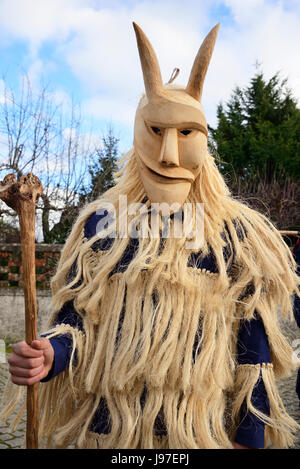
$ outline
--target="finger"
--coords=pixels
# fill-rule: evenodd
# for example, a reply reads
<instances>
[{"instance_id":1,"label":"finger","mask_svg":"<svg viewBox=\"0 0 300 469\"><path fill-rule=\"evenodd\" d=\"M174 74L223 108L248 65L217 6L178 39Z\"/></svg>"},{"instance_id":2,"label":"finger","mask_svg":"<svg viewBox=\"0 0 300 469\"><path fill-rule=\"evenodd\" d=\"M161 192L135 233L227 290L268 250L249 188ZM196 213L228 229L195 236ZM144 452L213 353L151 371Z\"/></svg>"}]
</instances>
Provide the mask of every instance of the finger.
<instances>
[{"instance_id":1,"label":"finger","mask_svg":"<svg viewBox=\"0 0 300 469\"><path fill-rule=\"evenodd\" d=\"M28 378L22 377L11 376L11 380L14 384L28 386L32 385L38 382L45 377L46 373L47 372L43 369L40 373L33 377Z\"/></svg>"},{"instance_id":2,"label":"finger","mask_svg":"<svg viewBox=\"0 0 300 469\"><path fill-rule=\"evenodd\" d=\"M25 342L23 341L24 342L19 342L15 344L13 344L12 348L13 352L20 356L25 357L32 358L39 357L43 354L41 350L37 350L33 348Z\"/></svg>"},{"instance_id":3,"label":"finger","mask_svg":"<svg viewBox=\"0 0 300 469\"><path fill-rule=\"evenodd\" d=\"M24 358L15 354L13 354L8 358L8 362L10 366L14 366L22 368L30 369L35 368L43 364L44 362L44 357L43 355L39 357L35 358Z\"/></svg>"},{"instance_id":4,"label":"finger","mask_svg":"<svg viewBox=\"0 0 300 469\"><path fill-rule=\"evenodd\" d=\"M32 347L37 350L44 350L48 348L51 345L49 340L46 338L39 338L41 339L37 339L33 341L32 340L31 347Z\"/></svg>"},{"instance_id":5,"label":"finger","mask_svg":"<svg viewBox=\"0 0 300 469\"><path fill-rule=\"evenodd\" d=\"M14 366L10 367L9 366L9 371L13 377L22 377L29 378L34 377L43 371L44 367L43 364L38 367L34 368L27 369L29 368L22 368Z\"/></svg>"}]
</instances>

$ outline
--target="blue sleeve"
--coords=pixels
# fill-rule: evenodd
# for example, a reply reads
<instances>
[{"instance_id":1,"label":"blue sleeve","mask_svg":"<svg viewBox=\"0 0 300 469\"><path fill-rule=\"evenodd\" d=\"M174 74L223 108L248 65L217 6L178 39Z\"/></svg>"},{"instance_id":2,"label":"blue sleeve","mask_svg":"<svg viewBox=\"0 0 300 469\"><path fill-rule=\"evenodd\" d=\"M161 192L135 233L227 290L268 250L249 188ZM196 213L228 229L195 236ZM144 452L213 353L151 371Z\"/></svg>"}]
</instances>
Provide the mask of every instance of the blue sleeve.
<instances>
[{"instance_id":1,"label":"blue sleeve","mask_svg":"<svg viewBox=\"0 0 300 469\"><path fill-rule=\"evenodd\" d=\"M72 341L70 337L65 336L62 336L49 339L54 351L54 361L51 370L45 378L40 381L45 382L49 381L60 373L67 369L70 361L71 352L72 348Z\"/></svg>"},{"instance_id":2,"label":"blue sleeve","mask_svg":"<svg viewBox=\"0 0 300 469\"><path fill-rule=\"evenodd\" d=\"M238 338L238 365L249 364L253 365L271 362L269 346L267 337L263 323L259 316L248 321L243 321L240 328ZM235 441L242 445L253 448L264 448L264 436L265 424L250 412L247 411L246 402L244 402L241 409L240 418L240 424L237 430ZM266 390L261 375L253 391L251 401L254 407L266 415L270 413L269 403Z\"/></svg>"},{"instance_id":3,"label":"blue sleeve","mask_svg":"<svg viewBox=\"0 0 300 469\"><path fill-rule=\"evenodd\" d=\"M40 381L42 382L47 382L68 368L72 350L72 337L68 334L63 334L49 339L54 351L54 361L51 370L45 378ZM65 303L59 312L56 320L54 326L60 324L67 324L82 331L83 331L83 325L82 318L79 316L74 307L73 300ZM93 213L89 218L84 228L85 237L88 239L92 238L97 232L97 225L100 220L105 218L109 214L106 210L101 213ZM76 261L72 266L69 273L68 279L69 283L76 274ZM107 239L101 240L101 249L106 248ZM93 248L99 248L99 246L93 246ZM80 280L76 285L80 284ZM43 337L47 337L46 333ZM76 360L76 352L75 354L75 362Z\"/></svg>"},{"instance_id":4,"label":"blue sleeve","mask_svg":"<svg viewBox=\"0 0 300 469\"><path fill-rule=\"evenodd\" d=\"M294 300L293 309L294 317L299 328L300 326L300 297L299 297L295 295ZM294 257L297 264L297 273L300 277L300 242L296 247L294 254ZM300 367L298 370L296 384L296 392L298 396L299 400L299 406L300 404Z\"/></svg>"},{"instance_id":5,"label":"blue sleeve","mask_svg":"<svg viewBox=\"0 0 300 469\"><path fill-rule=\"evenodd\" d=\"M63 371L67 369L69 365L72 349L72 337L68 334L64 334L49 339L52 346L54 350L54 359L52 367L48 374L41 382L46 382L53 378ZM55 325L62 324L67 324L74 328L78 328L79 330L83 330L82 318L78 314L74 308L73 301L70 301L64 304L58 315ZM47 337L46 333L43 337ZM76 353L75 355L75 361L76 359Z\"/></svg>"},{"instance_id":6,"label":"blue sleeve","mask_svg":"<svg viewBox=\"0 0 300 469\"><path fill-rule=\"evenodd\" d=\"M86 238L90 239L98 233L103 229L107 228L109 224L113 222L113 215L108 212L107 210L103 209L93 213L89 218L84 228L84 233ZM95 251L102 250L100 251L108 250L113 243L113 237L100 237L93 243L92 248Z\"/></svg>"},{"instance_id":7,"label":"blue sleeve","mask_svg":"<svg viewBox=\"0 0 300 469\"><path fill-rule=\"evenodd\" d=\"M296 392L298 396L299 400L299 408L300 406L300 368L299 368L297 373L296 388Z\"/></svg>"},{"instance_id":8,"label":"blue sleeve","mask_svg":"<svg viewBox=\"0 0 300 469\"><path fill-rule=\"evenodd\" d=\"M300 297L299 297L295 295L294 300L293 310L295 319L298 326L299 328L300 326ZM297 273L300 277L300 244L298 244L294 253L295 262L297 263Z\"/></svg>"}]
</instances>

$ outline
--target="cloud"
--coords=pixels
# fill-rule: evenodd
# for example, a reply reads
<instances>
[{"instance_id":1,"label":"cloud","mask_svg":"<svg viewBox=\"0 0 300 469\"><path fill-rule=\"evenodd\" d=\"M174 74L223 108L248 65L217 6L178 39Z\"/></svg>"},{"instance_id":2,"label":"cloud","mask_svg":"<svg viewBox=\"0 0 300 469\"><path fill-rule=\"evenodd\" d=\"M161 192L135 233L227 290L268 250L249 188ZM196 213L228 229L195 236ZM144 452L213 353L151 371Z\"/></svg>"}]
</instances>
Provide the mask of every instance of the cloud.
<instances>
[{"instance_id":1,"label":"cloud","mask_svg":"<svg viewBox=\"0 0 300 469\"><path fill-rule=\"evenodd\" d=\"M48 0L44 1L32 0L2 0L0 3L0 22L2 31L1 35L9 35L12 41L13 39L28 41L33 52L36 51L43 41L50 40L54 40L58 42L64 41L79 21L78 15L85 9L84 5L89 3L87 1L79 0L65 0L62 2L59 0Z\"/></svg>"},{"instance_id":2,"label":"cloud","mask_svg":"<svg viewBox=\"0 0 300 469\"><path fill-rule=\"evenodd\" d=\"M0 5L0 28L6 44L8 39L26 41L32 60L32 72L35 78L47 65L40 52L45 43L52 45L52 61L63 61L83 88L82 98L84 111L98 119L104 119L127 126L132 132L135 108L144 88L134 32L131 24L134 20L143 28L158 55L164 81L168 80L174 67L179 67L181 71L175 83L186 84L195 56L204 37L218 21L222 23L205 84L203 102L210 125L216 124L216 107L219 101L227 101L235 85L246 86L255 72L254 64L257 60L262 63L262 69L268 78L280 70L283 77L288 77L290 85L296 96L300 98L300 64L297 47L300 41L300 5L296 0L207 0L200 2L195 0L125 1L101 2L97 0L45 0L41 2L34 0L1 0Z\"/></svg>"},{"instance_id":3,"label":"cloud","mask_svg":"<svg viewBox=\"0 0 300 469\"><path fill-rule=\"evenodd\" d=\"M250 80L257 71L254 65L258 62L267 80L280 71L281 78L288 78L288 83L296 98L300 99L300 62L297 58L297 45L300 41L300 7L299 2L293 6L293 2L260 0L225 0L224 3L229 9L232 21L222 26L222 22L214 53L205 84L203 103L207 111L208 120L212 123L216 124L216 106L221 101L226 102L236 86L247 87Z\"/></svg>"},{"instance_id":4,"label":"cloud","mask_svg":"<svg viewBox=\"0 0 300 469\"><path fill-rule=\"evenodd\" d=\"M249 78L250 70L257 59L261 63L263 70L268 78L280 70L282 75L289 78L290 84L296 95L300 98L300 62L297 58L297 45L300 41L300 7L299 2L287 1L247 0L241 2L237 0L226 0L226 4L231 10L235 22L227 33L226 46L235 57L235 63L239 65L239 76L242 77L244 69L244 80Z\"/></svg>"},{"instance_id":5,"label":"cloud","mask_svg":"<svg viewBox=\"0 0 300 469\"><path fill-rule=\"evenodd\" d=\"M83 22L73 39L65 45L65 57L72 69L89 88L96 91L109 88L117 91L124 88L131 94L138 90L139 94L143 90L142 77L134 32L132 26L132 20L140 23L149 37L158 55L162 70L163 77L167 81L174 67L179 65L185 70L191 56L189 51L195 49L196 44L199 48L198 34L195 30L191 30L189 22L184 23L180 21L182 11L175 2L175 8L170 5L169 13L162 14L162 6L159 7L160 12L159 16L153 5L156 2L146 2L138 5L131 11L123 9L119 11L112 10L90 11L90 16L86 13L87 24Z\"/></svg>"}]
</instances>

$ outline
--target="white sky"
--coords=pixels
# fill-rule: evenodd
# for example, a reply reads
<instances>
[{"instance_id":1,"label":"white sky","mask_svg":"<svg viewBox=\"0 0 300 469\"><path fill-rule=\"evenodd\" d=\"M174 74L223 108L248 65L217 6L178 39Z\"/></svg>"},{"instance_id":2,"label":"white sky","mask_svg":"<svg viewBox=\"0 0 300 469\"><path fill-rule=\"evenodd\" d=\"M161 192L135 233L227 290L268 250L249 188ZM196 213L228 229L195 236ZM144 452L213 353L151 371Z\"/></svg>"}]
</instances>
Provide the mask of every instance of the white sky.
<instances>
[{"instance_id":1,"label":"white sky","mask_svg":"<svg viewBox=\"0 0 300 469\"><path fill-rule=\"evenodd\" d=\"M139 98L144 88L132 20L140 25L150 40L158 56L164 81L168 81L174 67L179 67L181 71L175 83L186 84L194 58L205 36L216 23L221 23L216 45L205 83L203 102L209 124L214 126L216 122L216 106L221 101L225 102L236 85L246 86L255 72L254 64L259 61L267 79L280 70L282 78L286 78L296 98L300 98L300 0L294 0L173 0L149 1L47 0L0 0L0 49L6 60L0 62L0 73L4 73L8 68L21 67L27 70L34 84L38 84L42 77L48 79L55 92L56 99L68 100L72 94L82 104L83 114L93 118L98 124L100 133L105 131L104 124L111 123L119 130L124 150L128 150L132 140L134 115Z\"/></svg>"}]
</instances>

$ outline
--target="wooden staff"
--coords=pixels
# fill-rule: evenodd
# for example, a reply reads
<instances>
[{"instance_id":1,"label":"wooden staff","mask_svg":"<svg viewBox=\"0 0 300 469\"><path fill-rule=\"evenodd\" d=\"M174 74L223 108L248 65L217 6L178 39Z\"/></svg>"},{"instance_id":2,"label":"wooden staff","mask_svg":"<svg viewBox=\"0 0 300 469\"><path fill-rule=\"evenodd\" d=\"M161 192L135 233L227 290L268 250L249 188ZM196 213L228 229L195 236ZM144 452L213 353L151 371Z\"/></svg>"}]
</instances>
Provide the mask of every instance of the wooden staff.
<instances>
[{"instance_id":1,"label":"wooden staff","mask_svg":"<svg viewBox=\"0 0 300 469\"><path fill-rule=\"evenodd\" d=\"M280 233L284 235L300 236L300 232L298 231L290 231L280 230Z\"/></svg>"},{"instance_id":2,"label":"wooden staff","mask_svg":"<svg viewBox=\"0 0 300 469\"><path fill-rule=\"evenodd\" d=\"M21 240L22 260L24 287L25 311L25 341L30 345L37 337L37 311L36 288L35 257L35 214L36 204L43 190L40 180L30 172L25 176L21 176L17 181L14 174L7 175L0 183L0 198L10 207L17 212L19 219ZM26 445L26 449L38 449L38 383L27 387L27 412Z\"/></svg>"}]
</instances>

